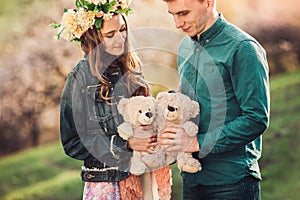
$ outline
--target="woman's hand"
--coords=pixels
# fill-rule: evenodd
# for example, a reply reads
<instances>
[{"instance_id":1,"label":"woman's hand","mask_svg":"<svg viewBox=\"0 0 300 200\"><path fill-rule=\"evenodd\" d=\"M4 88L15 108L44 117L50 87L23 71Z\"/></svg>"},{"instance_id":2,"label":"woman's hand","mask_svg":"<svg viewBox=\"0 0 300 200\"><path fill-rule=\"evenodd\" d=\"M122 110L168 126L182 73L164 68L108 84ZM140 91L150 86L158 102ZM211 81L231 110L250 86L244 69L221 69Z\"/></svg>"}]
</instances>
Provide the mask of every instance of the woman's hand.
<instances>
[{"instance_id":1,"label":"woman's hand","mask_svg":"<svg viewBox=\"0 0 300 200\"><path fill-rule=\"evenodd\" d=\"M128 144L130 148L137 151L141 151L151 153L155 152L153 150L153 149L157 144L157 135L154 131L152 126L139 126L133 129L133 135L135 136L128 139ZM141 137L144 136L146 137Z\"/></svg>"}]
</instances>

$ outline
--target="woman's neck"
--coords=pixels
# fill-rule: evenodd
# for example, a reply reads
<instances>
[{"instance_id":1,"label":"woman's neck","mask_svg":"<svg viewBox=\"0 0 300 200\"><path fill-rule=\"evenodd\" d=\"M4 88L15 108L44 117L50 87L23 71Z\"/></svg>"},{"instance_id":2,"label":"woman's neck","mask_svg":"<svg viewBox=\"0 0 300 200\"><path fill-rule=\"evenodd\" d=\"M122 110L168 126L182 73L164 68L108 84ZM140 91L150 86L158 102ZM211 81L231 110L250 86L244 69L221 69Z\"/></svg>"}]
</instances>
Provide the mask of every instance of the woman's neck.
<instances>
[{"instance_id":1,"label":"woman's neck","mask_svg":"<svg viewBox=\"0 0 300 200\"><path fill-rule=\"evenodd\" d=\"M104 66L109 66L118 59L119 56L114 55L110 54L105 51L104 50L101 54L102 64L103 62Z\"/></svg>"}]
</instances>

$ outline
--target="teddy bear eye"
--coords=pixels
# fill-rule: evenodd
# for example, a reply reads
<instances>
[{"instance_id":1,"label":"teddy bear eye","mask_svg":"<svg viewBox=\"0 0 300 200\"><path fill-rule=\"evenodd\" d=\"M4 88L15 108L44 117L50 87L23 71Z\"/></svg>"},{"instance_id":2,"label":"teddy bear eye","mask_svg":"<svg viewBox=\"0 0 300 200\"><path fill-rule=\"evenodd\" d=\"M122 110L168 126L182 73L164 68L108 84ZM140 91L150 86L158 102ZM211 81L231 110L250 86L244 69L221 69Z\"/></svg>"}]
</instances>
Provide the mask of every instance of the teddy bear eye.
<instances>
[{"instance_id":1,"label":"teddy bear eye","mask_svg":"<svg viewBox=\"0 0 300 200\"><path fill-rule=\"evenodd\" d=\"M139 110L139 113L142 113L142 110Z\"/></svg>"}]
</instances>

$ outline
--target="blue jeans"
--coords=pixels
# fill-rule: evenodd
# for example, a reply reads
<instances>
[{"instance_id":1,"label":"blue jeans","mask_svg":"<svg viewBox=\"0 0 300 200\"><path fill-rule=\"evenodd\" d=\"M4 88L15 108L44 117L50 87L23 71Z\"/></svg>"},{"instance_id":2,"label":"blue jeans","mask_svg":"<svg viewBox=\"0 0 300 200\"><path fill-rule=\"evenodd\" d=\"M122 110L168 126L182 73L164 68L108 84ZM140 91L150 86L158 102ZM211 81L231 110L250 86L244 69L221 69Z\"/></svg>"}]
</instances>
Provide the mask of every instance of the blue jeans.
<instances>
[{"instance_id":1,"label":"blue jeans","mask_svg":"<svg viewBox=\"0 0 300 200\"><path fill-rule=\"evenodd\" d=\"M233 184L220 185L214 186L207 186L203 185L191 186L183 182L183 200L261 200L260 191L260 181L252 176L247 176L238 182Z\"/></svg>"}]
</instances>

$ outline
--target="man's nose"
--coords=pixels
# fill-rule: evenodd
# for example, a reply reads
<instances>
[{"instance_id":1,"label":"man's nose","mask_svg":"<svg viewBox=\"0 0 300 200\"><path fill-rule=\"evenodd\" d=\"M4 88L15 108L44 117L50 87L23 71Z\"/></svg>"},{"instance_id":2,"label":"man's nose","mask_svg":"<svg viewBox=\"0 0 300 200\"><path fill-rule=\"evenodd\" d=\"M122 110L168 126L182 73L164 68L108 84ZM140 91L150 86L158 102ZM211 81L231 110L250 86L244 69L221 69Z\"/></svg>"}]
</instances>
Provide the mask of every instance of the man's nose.
<instances>
[{"instance_id":1,"label":"man's nose","mask_svg":"<svg viewBox=\"0 0 300 200\"><path fill-rule=\"evenodd\" d=\"M176 28L179 29L183 26L184 22L177 17L175 15L174 19Z\"/></svg>"}]
</instances>

